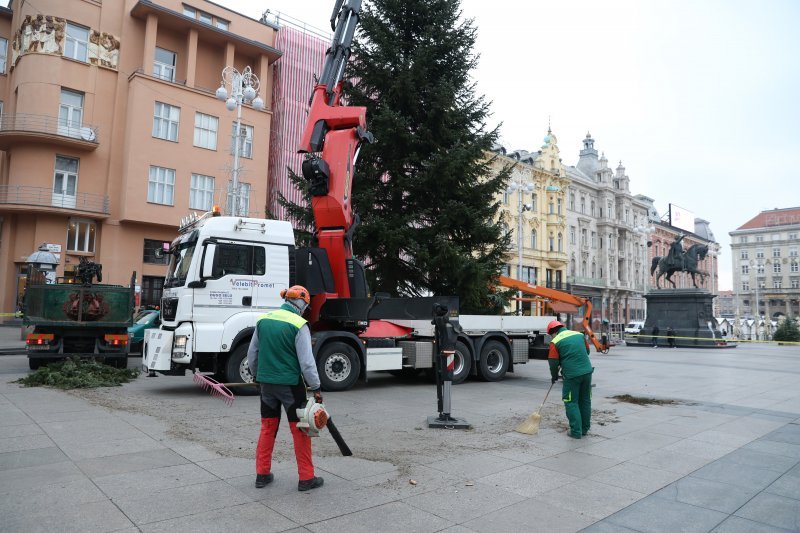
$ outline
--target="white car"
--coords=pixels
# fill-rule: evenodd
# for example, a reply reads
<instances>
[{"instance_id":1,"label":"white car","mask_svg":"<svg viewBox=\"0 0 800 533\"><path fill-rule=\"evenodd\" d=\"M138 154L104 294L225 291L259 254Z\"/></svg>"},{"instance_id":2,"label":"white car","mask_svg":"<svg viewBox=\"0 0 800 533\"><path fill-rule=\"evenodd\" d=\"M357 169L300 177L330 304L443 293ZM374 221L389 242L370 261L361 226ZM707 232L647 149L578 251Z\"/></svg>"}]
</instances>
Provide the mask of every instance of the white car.
<instances>
[{"instance_id":1,"label":"white car","mask_svg":"<svg viewBox=\"0 0 800 533\"><path fill-rule=\"evenodd\" d=\"M640 334L644 326L644 321L635 321L627 324L624 330L624 334L636 335Z\"/></svg>"}]
</instances>

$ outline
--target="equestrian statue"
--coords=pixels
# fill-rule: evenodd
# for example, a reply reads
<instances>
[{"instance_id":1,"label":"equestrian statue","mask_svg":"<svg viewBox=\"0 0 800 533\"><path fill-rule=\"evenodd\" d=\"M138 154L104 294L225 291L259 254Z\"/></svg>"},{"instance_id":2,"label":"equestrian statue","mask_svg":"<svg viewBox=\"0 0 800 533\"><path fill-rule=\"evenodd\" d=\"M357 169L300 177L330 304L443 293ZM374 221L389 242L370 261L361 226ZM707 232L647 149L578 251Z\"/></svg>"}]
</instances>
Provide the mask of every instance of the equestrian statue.
<instances>
[{"instance_id":1,"label":"equestrian statue","mask_svg":"<svg viewBox=\"0 0 800 533\"><path fill-rule=\"evenodd\" d=\"M708 246L704 244L694 244L684 251L681 242L685 238L683 234L677 236L671 245L668 255L664 256L655 256L652 261L650 271L651 275L655 275L657 288L661 288L659 284L659 279L663 277L672 284L673 288L677 288L675 283L671 278L675 272L686 272L690 273L695 288L699 288L695 276L696 275L700 276L701 282L708 274L697 269L698 263L704 259L708 252Z\"/></svg>"}]
</instances>

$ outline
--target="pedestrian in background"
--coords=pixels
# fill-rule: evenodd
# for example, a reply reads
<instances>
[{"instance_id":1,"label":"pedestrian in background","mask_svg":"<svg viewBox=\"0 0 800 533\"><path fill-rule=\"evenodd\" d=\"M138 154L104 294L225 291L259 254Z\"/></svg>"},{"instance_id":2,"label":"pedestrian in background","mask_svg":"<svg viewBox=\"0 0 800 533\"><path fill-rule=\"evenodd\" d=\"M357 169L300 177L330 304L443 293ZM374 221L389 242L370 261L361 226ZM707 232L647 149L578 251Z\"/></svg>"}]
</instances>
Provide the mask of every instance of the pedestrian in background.
<instances>
[{"instance_id":1,"label":"pedestrian in background","mask_svg":"<svg viewBox=\"0 0 800 533\"><path fill-rule=\"evenodd\" d=\"M657 348L658 346L658 341L659 329L658 325L654 325L654 326L652 330L652 347Z\"/></svg>"},{"instance_id":2,"label":"pedestrian in background","mask_svg":"<svg viewBox=\"0 0 800 533\"><path fill-rule=\"evenodd\" d=\"M667 333L667 337L668 343L670 348L675 348L675 332L670 325L669 327L668 325Z\"/></svg>"},{"instance_id":3,"label":"pedestrian in background","mask_svg":"<svg viewBox=\"0 0 800 533\"><path fill-rule=\"evenodd\" d=\"M280 292L285 301L281 307L260 317L252 337L247 356L250 370L261 390L261 429L256 452L256 473L255 488L261 488L273 481L274 477L271 472L272 454L281 416L281 405L286 412L293 441L299 476L298 491L305 491L323 486L323 478L315 476L311 452L311 438L297 427L299 420L297 409L303 407L307 400L305 384L312 392L317 403L322 402L319 377L312 351L310 331L306 320L301 317L311 301L309 294L304 287L297 285Z\"/></svg>"},{"instance_id":4,"label":"pedestrian in background","mask_svg":"<svg viewBox=\"0 0 800 533\"><path fill-rule=\"evenodd\" d=\"M560 321L551 321L548 325L548 333L552 338L549 347L548 361L551 373L551 383L553 384L558 380L560 368L563 379L562 396L570 429L569 436L578 440L590 430L591 410L591 384L593 369L589 357L590 350L588 341L584 335L579 332L568 330Z\"/></svg>"}]
</instances>

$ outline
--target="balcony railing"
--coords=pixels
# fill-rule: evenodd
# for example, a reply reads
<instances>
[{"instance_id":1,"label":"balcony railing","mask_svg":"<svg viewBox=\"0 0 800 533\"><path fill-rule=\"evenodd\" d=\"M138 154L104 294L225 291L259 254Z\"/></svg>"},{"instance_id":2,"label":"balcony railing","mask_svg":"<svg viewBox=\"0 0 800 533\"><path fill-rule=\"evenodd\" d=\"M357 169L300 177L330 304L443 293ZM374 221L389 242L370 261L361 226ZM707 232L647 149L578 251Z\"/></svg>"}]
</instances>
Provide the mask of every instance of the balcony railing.
<instances>
[{"instance_id":1,"label":"balcony railing","mask_svg":"<svg viewBox=\"0 0 800 533\"><path fill-rule=\"evenodd\" d=\"M54 193L50 188L26 186L13 186L0 186L0 205L16 205L48 207L105 214L109 214L109 197L103 194L79 192L74 195Z\"/></svg>"},{"instance_id":2,"label":"balcony railing","mask_svg":"<svg viewBox=\"0 0 800 533\"><path fill-rule=\"evenodd\" d=\"M19 133L35 133L58 136L87 143L98 144L98 130L96 126L81 123L53 116L23 113L11 115L3 115L0 119L0 134Z\"/></svg>"},{"instance_id":3,"label":"balcony railing","mask_svg":"<svg viewBox=\"0 0 800 533\"><path fill-rule=\"evenodd\" d=\"M568 282L574 285L602 287L606 287L606 281L602 278L576 277L568 276Z\"/></svg>"}]
</instances>

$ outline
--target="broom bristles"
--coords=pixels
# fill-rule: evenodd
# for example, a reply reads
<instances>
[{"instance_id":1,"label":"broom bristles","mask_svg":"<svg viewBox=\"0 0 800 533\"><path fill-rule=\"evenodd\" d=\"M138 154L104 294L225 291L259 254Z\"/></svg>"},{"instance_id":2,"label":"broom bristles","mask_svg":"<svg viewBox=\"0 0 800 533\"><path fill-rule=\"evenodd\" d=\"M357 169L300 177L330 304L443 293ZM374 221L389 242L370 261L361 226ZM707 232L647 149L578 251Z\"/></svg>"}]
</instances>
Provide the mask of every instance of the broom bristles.
<instances>
[{"instance_id":1,"label":"broom bristles","mask_svg":"<svg viewBox=\"0 0 800 533\"><path fill-rule=\"evenodd\" d=\"M537 411L528 416L527 419L520 423L515 429L515 431L524 434L533 435L537 433L540 425L541 416Z\"/></svg>"}]
</instances>

